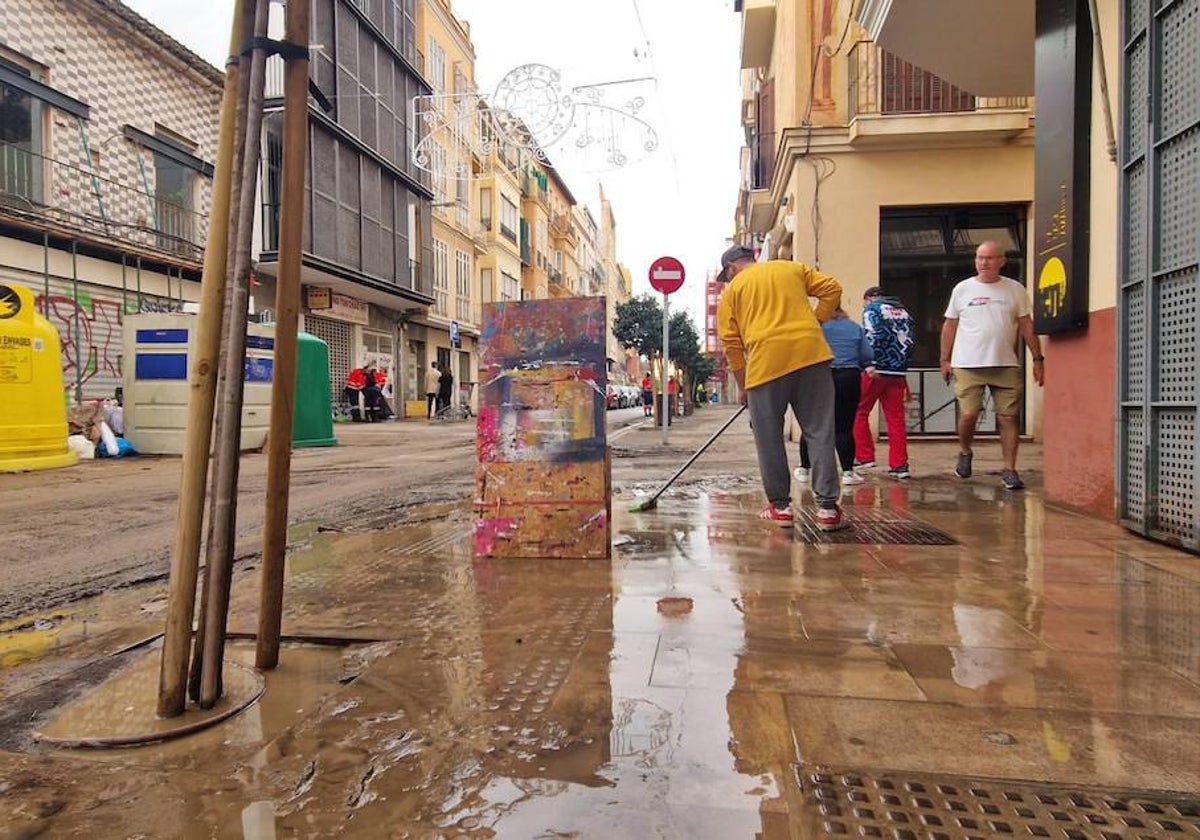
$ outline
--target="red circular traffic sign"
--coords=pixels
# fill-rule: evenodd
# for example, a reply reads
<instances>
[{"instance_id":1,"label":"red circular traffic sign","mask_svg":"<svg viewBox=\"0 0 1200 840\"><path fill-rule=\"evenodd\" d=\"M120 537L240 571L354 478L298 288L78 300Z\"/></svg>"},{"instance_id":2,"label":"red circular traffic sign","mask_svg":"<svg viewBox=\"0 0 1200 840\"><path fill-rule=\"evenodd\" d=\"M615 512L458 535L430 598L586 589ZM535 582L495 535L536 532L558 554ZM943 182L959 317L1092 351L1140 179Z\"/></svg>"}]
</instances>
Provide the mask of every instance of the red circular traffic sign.
<instances>
[{"instance_id":1,"label":"red circular traffic sign","mask_svg":"<svg viewBox=\"0 0 1200 840\"><path fill-rule=\"evenodd\" d=\"M649 269L649 282L654 289L664 294L668 295L679 290L683 284L685 277L685 270L683 264L676 258L669 256L663 256L652 262Z\"/></svg>"}]
</instances>

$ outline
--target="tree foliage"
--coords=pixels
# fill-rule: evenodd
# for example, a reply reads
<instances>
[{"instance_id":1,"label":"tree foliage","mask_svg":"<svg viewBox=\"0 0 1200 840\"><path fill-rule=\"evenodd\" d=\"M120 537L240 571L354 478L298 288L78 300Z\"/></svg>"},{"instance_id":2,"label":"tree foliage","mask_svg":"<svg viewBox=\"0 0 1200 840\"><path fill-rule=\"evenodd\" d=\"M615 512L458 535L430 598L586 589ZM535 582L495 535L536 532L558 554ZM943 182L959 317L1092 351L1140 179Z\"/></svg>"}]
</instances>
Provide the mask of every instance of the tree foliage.
<instances>
[{"instance_id":1,"label":"tree foliage","mask_svg":"<svg viewBox=\"0 0 1200 840\"><path fill-rule=\"evenodd\" d=\"M650 358L661 352L663 316L662 307L654 296L645 294L618 305L613 330L615 336L622 346L633 349L641 356ZM670 358L684 373L690 390L696 383L706 381L714 371L712 359L702 352L698 333L687 313L680 311L671 315L669 327Z\"/></svg>"},{"instance_id":2,"label":"tree foliage","mask_svg":"<svg viewBox=\"0 0 1200 840\"><path fill-rule=\"evenodd\" d=\"M657 300L648 294L632 298L628 301L617 305L613 333L619 343L626 348L634 349L640 356L650 357L661 350L662 309Z\"/></svg>"}]
</instances>

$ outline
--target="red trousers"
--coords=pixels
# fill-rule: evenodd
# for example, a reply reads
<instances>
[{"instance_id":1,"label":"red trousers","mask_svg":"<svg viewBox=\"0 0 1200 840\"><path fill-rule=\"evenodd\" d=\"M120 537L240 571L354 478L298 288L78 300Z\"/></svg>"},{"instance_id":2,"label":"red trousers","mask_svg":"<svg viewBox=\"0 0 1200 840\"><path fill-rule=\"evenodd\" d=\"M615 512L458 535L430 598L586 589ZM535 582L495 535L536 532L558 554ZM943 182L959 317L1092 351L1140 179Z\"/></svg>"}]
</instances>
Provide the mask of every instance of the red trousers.
<instances>
[{"instance_id":1,"label":"red trousers","mask_svg":"<svg viewBox=\"0 0 1200 840\"><path fill-rule=\"evenodd\" d=\"M881 403L889 441L889 468L894 469L908 464L905 408L904 404L907 393L906 376L881 375L871 378L864 374L861 381L861 395L855 418L854 431L856 462L873 462L875 458L875 442L869 426L869 416L877 401Z\"/></svg>"}]
</instances>

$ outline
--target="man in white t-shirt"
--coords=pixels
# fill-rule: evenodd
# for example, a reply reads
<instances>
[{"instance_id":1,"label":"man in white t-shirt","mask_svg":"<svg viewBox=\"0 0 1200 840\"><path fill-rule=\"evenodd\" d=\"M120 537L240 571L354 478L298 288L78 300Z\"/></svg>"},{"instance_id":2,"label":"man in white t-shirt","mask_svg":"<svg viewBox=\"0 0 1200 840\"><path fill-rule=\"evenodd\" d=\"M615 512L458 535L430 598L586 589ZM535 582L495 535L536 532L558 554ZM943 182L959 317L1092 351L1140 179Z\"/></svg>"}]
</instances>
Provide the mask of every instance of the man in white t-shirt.
<instances>
[{"instance_id":1,"label":"man in white t-shirt","mask_svg":"<svg viewBox=\"0 0 1200 840\"><path fill-rule=\"evenodd\" d=\"M959 409L958 434L961 449L954 472L962 479L972 475L972 443L986 388L991 392L999 425L1004 467L1001 478L1006 489L1015 490L1025 487L1015 468L1020 433L1018 419L1023 391L1023 377L1017 350L1017 335L1022 338L1032 354L1034 379L1040 387L1044 381L1044 360L1039 339L1034 330L1027 293L1023 285L999 273L1005 262L1002 248L995 241L985 241L976 249L975 266L977 274L958 283L951 294L941 334L940 370L947 383L953 374Z\"/></svg>"}]
</instances>

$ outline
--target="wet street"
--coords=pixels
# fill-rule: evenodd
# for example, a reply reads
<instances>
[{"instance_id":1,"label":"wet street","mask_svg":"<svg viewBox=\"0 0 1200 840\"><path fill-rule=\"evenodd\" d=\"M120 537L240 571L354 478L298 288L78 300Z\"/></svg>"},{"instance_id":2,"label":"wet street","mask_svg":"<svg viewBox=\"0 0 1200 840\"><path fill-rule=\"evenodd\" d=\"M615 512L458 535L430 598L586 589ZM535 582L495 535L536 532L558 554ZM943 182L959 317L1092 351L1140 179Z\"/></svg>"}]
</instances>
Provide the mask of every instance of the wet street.
<instances>
[{"instance_id":1,"label":"wet street","mask_svg":"<svg viewBox=\"0 0 1200 840\"><path fill-rule=\"evenodd\" d=\"M658 431L634 425L614 433L613 561L495 561L470 558L470 499L427 504L395 527L297 527L288 561L281 667L262 676L252 669L258 570L240 567L235 582L223 722L146 747L97 748L202 719L198 711L168 723L153 718L163 603L162 584L116 590L45 617L10 624L0 638L0 837L382 837L795 838L825 836L1126 838L1200 836L1200 561L1108 523L1043 506L1035 479L1024 494L1000 489L994 443L981 444L974 480L954 479L949 444L915 444L913 481L899 484L876 472L843 498L854 529L829 535L763 522L749 429L739 421L652 512L627 512L714 431L732 409L715 406L681 422L665 458Z\"/></svg>"}]
</instances>

